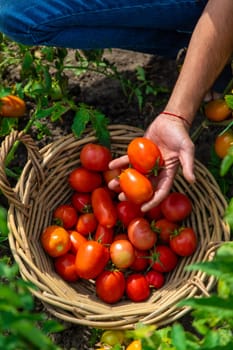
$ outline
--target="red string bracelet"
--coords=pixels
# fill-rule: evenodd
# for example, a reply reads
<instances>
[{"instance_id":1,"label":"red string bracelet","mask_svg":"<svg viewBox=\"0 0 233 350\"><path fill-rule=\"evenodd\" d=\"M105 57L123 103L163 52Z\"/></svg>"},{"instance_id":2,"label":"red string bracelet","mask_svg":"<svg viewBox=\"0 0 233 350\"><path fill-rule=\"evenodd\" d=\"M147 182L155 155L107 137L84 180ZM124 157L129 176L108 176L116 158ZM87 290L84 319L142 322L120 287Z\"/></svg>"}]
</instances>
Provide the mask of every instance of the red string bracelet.
<instances>
[{"instance_id":1,"label":"red string bracelet","mask_svg":"<svg viewBox=\"0 0 233 350\"><path fill-rule=\"evenodd\" d=\"M183 117L179 115L169 112L165 111L164 111L160 114L163 114L175 117L176 118L180 119L186 123L189 127L191 127L191 123Z\"/></svg>"}]
</instances>

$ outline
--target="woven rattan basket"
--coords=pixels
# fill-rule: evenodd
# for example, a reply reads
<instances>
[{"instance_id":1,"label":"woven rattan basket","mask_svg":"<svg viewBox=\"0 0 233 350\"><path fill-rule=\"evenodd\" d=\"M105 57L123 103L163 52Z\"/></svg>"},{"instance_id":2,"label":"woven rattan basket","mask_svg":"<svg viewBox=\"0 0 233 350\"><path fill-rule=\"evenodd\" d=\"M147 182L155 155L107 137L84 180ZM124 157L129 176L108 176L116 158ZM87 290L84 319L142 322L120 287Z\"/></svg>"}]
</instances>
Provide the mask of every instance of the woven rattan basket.
<instances>
[{"instance_id":1,"label":"woven rattan basket","mask_svg":"<svg viewBox=\"0 0 233 350\"><path fill-rule=\"evenodd\" d=\"M194 228L198 236L199 245L194 255L188 258L183 258L176 269L168 275L166 283L162 289L153 292L147 302L135 303L125 300L111 306L100 301L96 296L93 282L80 280L73 284L69 284L64 281L55 273L51 259L44 252L40 244L40 235L44 228L51 223L53 210L58 205L69 201L71 194L71 190L67 182L67 177L71 170L80 165L79 156L81 148L88 142L97 142L93 132L88 129L81 139L76 139L71 135L66 136L48 145L39 151L29 136L14 131L2 143L0 155L0 188L9 201L9 226L10 230L9 243L14 257L19 266L20 272L23 278L33 283L37 288L32 290L33 294L42 301L48 311L60 319L73 323L91 327L127 329L133 328L136 323L140 321L146 324L157 324L158 327L172 322L184 315L189 309L176 307L178 302L185 297L207 295L214 284L214 279L199 271L186 271L185 266L194 262L203 261L212 259L216 250L223 241L229 240L230 233L228 227L222 219L226 204L217 184L209 172L199 161L195 161L195 172L197 180L195 185L191 186L185 181L181 173L177 175L172 189L187 193L193 204L193 212L186 222ZM15 188L11 188L5 174L4 167L4 161L12 146L17 139L26 146L29 158L24 168L21 176ZM143 134L141 129L124 125L110 125L112 151L116 156L125 154L128 143L134 138Z\"/></svg>"}]
</instances>

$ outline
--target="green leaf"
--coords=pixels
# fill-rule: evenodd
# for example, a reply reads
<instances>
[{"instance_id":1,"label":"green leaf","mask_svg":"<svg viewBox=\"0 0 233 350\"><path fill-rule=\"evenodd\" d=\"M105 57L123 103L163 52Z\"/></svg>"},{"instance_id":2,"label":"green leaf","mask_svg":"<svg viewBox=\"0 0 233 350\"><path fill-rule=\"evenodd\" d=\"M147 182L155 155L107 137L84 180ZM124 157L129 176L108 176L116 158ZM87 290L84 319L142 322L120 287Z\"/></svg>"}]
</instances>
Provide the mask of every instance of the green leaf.
<instances>
[{"instance_id":1,"label":"green leaf","mask_svg":"<svg viewBox=\"0 0 233 350\"><path fill-rule=\"evenodd\" d=\"M88 110L84 107L81 106L77 112L75 114L72 125L72 130L75 136L79 138L82 134L86 128L86 127L90 120L90 114Z\"/></svg>"},{"instance_id":2,"label":"green leaf","mask_svg":"<svg viewBox=\"0 0 233 350\"><path fill-rule=\"evenodd\" d=\"M28 71L30 69L33 62L33 58L31 53L28 49L28 51L26 51L22 62L22 70L24 70Z\"/></svg>"},{"instance_id":3,"label":"green leaf","mask_svg":"<svg viewBox=\"0 0 233 350\"><path fill-rule=\"evenodd\" d=\"M187 349L186 345L186 341L185 332L183 328L179 323L173 325L171 333L172 342L175 347L175 349L180 350L185 350Z\"/></svg>"},{"instance_id":4,"label":"green leaf","mask_svg":"<svg viewBox=\"0 0 233 350\"><path fill-rule=\"evenodd\" d=\"M229 108L233 110L233 95L231 94L227 95L224 96L226 97L224 97L227 104Z\"/></svg>"},{"instance_id":5,"label":"green leaf","mask_svg":"<svg viewBox=\"0 0 233 350\"><path fill-rule=\"evenodd\" d=\"M110 134L108 129L107 126L109 122L109 121L105 116L105 115L100 112L96 110L95 110L91 118L91 122L93 127L96 132L96 136L100 144L101 144L109 148L110 148L111 144L110 139Z\"/></svg>"},{"instance_id":6,"label":"green leaf","mask_svg":"<svg viewBox=\"0 0 233 350\"><path fill-rule=\"evenodd\" d=\"M1 118L0 121L0 136L4 137L5 136L9 134L13 129L17 129L18 127L18 119L16 118Z\"/></svg>"}]
</instances>

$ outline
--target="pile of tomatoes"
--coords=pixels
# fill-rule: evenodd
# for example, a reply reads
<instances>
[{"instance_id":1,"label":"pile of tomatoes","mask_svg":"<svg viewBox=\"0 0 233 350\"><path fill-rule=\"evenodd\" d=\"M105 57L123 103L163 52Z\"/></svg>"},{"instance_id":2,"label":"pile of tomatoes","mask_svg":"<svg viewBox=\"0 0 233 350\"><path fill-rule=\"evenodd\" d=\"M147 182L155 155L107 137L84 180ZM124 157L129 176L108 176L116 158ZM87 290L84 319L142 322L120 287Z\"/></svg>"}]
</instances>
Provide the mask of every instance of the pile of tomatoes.
<instances>
[{"instance_id":1,"label":"pile of tomatoes","mask_svg":"<svg viewBox=\"0 0 233 350\"><path fill-rule=\"evenodd\" d=\"M149 298L152 288L158 289L164 285L167 273L175 269L181 258L193 254L197 247L197 238L193 229L183 225L184 219L192 212L192 203L186 194L178 192L172 192L157 206L145 213L141 211L141 205L152 197L156 187L157 175L163 165L163 159L157 146L146 138L138 137L129 144L127 151L130 166L120 169L109 170L108 166L113 157L111 151L102 145L89 143L83 146L80 153L80 166L71 171L68 178L69 185L73 191L69 203L60 204L53 212L53 223L44 229L41 235L41 242L44 249L53 259L56 272L65 280L69 282L75 282L80 279L95 280L96 295L103 301L112 304L124 298L137 302L143 301ZM109 189L109 181L117 179L114 189ZM119 201L119 194L123 191L125 199ZM145 157L145 150L151 157Z\"/></svg>"}]
</instances>

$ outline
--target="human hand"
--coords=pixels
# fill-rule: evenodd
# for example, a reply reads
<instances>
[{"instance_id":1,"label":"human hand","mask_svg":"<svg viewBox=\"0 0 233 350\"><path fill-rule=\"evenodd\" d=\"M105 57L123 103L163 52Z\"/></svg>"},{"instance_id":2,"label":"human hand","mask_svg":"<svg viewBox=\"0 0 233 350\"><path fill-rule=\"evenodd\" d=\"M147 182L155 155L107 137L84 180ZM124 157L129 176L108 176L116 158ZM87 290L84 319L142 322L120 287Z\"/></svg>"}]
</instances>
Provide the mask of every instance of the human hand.
<instances>
[{"instance_id":1,"label":"human hand","mask_svg":"<svg viewBox=\"0 0 233 350\"><path fill-rule=\"evenodd\" d=\"M148 202L143 204L141 208L144 212L159 204L168 194L172 186L179 164L181 164L184 176L188 182L192 183L196 180L193 172L194 162L194 145L191 140L188 133L187 127L182 120L161 114L156 117L145 132L144 136L156 143L160 150L164 160L164 165L158 176L158 183L152 199ZM128 156L125 155L110 162L109 166L111 169L118 168L123 168L128 165L129 161ZM114 179L109 183L109 187L113 189L118 184L118 180ZM122 192L119 196L120 201L126 199L125 195Z\"/></svg>"}]
</instances>

